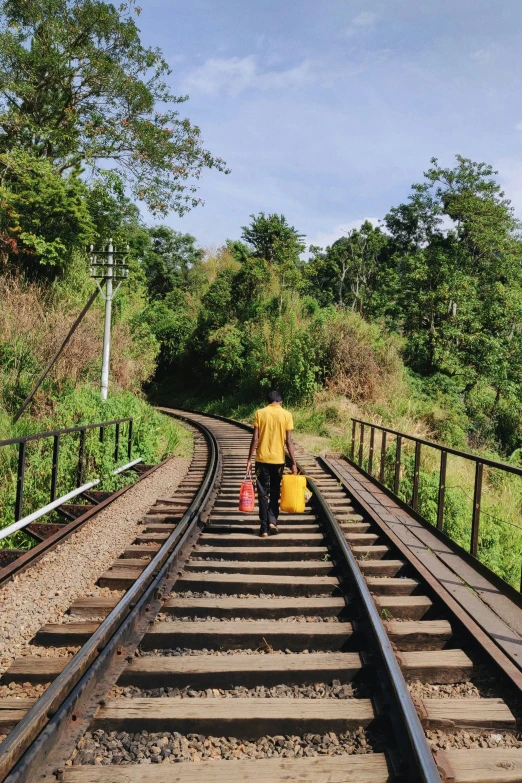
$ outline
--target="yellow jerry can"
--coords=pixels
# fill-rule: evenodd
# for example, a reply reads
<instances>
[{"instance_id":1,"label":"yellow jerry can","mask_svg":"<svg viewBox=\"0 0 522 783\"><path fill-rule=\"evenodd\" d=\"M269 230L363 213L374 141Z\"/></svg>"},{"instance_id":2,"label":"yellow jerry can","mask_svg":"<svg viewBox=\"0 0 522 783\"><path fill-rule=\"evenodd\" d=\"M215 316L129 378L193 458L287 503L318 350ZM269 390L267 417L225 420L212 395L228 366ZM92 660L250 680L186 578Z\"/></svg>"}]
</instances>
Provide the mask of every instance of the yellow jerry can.
<instances>
[{"instance_id":1,"label":"yellow jerry can","mask_svg":"<svg viewBox=\"0 0 522 783\"><path fill-rule=\"evenodd\" d=\"M306 477L301 475L285 474L282 479L280 506L281 511L287 513L304 513L305 505L306 500L305 495L307 487L306 482Z\"/></svg>"}]
</instances>

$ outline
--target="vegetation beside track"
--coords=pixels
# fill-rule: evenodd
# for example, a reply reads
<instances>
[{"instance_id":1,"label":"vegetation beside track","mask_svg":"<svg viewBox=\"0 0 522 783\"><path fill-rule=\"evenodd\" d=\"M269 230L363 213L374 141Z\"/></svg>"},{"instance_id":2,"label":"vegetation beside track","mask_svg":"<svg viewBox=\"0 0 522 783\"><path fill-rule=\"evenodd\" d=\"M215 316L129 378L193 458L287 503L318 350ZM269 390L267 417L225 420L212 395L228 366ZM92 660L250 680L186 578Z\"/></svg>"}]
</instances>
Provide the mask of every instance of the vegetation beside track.
<instances>
[{"instance_id":1,"label":"vegetation beside track","mask_svg":"<svg viewBox=\"0 0 522 783\"><path fill-rule=\"evenodd\" d=\"M199 129L178 114L183 99L171 94L165 80L168 68L160 52L143 46L135 18L141 10L130 0L118 8L102 0L42 3L0 2L0 60L7 76L0 94L0 437L134 414L139 420L136 449L149 462L180 448L177 424L160 422L140 394L147 385L151 398L247 418L268 386L277 385L295 411L297 430L320 446L345 449L350 414L518 463L522 446L522 280L520 228L489 166L460 157L447 169L435 160L405 202L391 208L380 227L366 222L326 248L307 248L302 234L281 215L260 213L220 250L204 252L193 237L160 225L145 226L139 210L140 201L156 219L173 211L179 215L200 202L192 184L207 167L226 172L225 164L202 147ZM103 317L101 297L94 305L18 425L9 422L93 290L85 245L102 245L112 236L118 248L129 245L130 276L116 297L112 340L111 403L101 407L97 399ZM480 546L481 557L513 583L518 580L522 541L516 528L522 507L522 493L517 482L487 474ZM447 498L448 531L465 544L469 533L471 476L466 466L455 465ZM438 471L427 456L422 467L420 506L431 520ZM62 88L79 77L67 63L80 62L85 85L97 84L93 96ZM407 497L411 475L411 456L405 451L402 491ZM9 459L4 474L10 487L13 462ZM78 25L92 33L78 38Z\"/></svg>"}]
</instances>

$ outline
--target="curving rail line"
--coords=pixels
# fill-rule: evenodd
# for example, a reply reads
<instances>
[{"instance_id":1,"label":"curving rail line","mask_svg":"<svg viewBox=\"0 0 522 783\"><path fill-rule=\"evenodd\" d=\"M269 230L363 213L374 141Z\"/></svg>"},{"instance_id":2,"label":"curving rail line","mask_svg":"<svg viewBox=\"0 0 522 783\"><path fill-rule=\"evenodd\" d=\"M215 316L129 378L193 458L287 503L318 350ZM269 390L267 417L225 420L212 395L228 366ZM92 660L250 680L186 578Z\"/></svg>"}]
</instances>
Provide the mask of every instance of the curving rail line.
<instances>
[{"instance_id":1,"label":"curving rail line","mask_svg":"<svg viewBox=\"0 0 522 783\"><path fill-rule=\"evenodd\" d=\"M455 633L443 610L423 592L424 584L394 558L394 550L378 537L336 476L326 472L314 458L302 453L300 460L314 497L304 514L282 516L279 536L259 541L254 519L235 510L250 437L250 427L218 417L164 408L163 412L184 419L201 432L189 473L173 498L159 500L146 517L144 535L100 578L99 585L126 592L123 596L81 598L70 607L70 621L43 627L36 638L37 643L58 648L81 643L81 650L72 658L19 659L4 676L3 681L53 682L0 745L0 780L9 783L61 780L65 783L227 783L261 781L313 783L407 783L514 783L522 780L521 752L513 748L500 758L497 750L464 748L432 754L426 738L427 726L486 727L498 731L514 728L514 717L501 699L439 699L412 700L406 681L415 677L425 683L457 683L468 678L473 662L451 641ZM140 562L145 547L153 546L154 555ZM190 759L201 763L168 763Z\"/></svg>"}]
</instances>

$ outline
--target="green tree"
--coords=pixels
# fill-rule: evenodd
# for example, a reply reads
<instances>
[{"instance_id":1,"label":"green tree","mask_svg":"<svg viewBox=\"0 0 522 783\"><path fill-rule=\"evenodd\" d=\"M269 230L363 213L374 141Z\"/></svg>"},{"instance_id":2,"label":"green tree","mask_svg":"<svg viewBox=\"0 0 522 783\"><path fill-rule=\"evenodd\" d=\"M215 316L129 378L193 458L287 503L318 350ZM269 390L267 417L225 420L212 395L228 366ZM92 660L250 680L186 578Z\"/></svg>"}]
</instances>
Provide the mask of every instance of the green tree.
<instances>
[{"instance_id":1,"label":"green tree","mask_svg":"<svg viewBox=\"0 0 522 783\"><path fill-rule=\"evenodd\" d=\"M196 239L192 235L178 232L166 226L151 227L148 232L151 240L150 251L144 255L143 265L150 291L153 296L163 297L170 291L177 288L187 290L190 284L190 276L196 272L195 268L201 263L203 256L203 250L195 246Z\"/></svg>"},{"instance_id":2,"label":"green tree","mask_svg":"<svg viewBox=\"0 0 522 783\"><path fill-rule=\"evenodd\" d=\"M258 216L250 215L252 221L250 225L242 227L242 238L252 247L252 256L265 259L269 263L277 264L290 259L297 264L299 259L299 254L304 251L305 245L302 241L304 235L299 234L295 228L289 225L283 215L271 214L267 216L261 211Z\"/></svg>"},{"instance_id":3,"label":"green tree","mask_svg":"<svg viewBox=\"0 0 522 783\"><path fill-rule=\"evenodd\" d=\"M406 357L412 368L425 375L443 373L458 380L468 400L479 385L489 384L493 393L487 417L495 417L502 400L507 400L519 410L522 400L521 372L522 342L522 246L519 236L519 226L490 166L458 156L454 168L443 168L434 158L423 183L415 185L408 203L391 210L385 220L394 244L394 290L389 299L395 306L396 326L407 336Z\"/></svg>"},{"instance_id":4,"label":"green tree","mask_svg":"<svg viewBox=\"0 0 522 783\"><path fill-rule=\"evenodd\" d=\"M258 216L250 215L252 221L250 226L242 226L242 237L252 249L252 255L256 258L262 259L275 270L278 291L276 300L279 314L282 314L286 291L296 291L299 287L302 279L300 254L304 251L306 246L303 242L304 235L299 234L295 228L289 225L283 215L271 214L267 217L262 211Z\"/></svg>"},{"instance_id":5,"label":"green tree","mask_svg":"<svg viewBox=\"0 0 522 783\"><path fill-rule=\"evenodd\" d=\"M193 322L188 311L186 300L181 291L171 291L165 299L152 301L140 316L140 321L150 327L161 348L159 358L159 370L160 374L164 372L165 368L170 367L171 372L177 369L184 357L188 341L193 331Z\"/></svg>"},{"instance_id":6,"label":"green tree","mask_svg":"<svg viewBox=\"0 0 522 783\"><path fill-rule=\"evenodd\" d=\"M342 307L346 306L363 315L366 313L368 303L375 289L379 262L388 239L379 227L374 228L370 221L365 221L359 230L355 229L349 231L345 237L341 237L323 252L320 248L311 246L312 259L307 268L306 275L311 296L317 291L324 304L335 303Z\"/></svg>"},{"instance_id":7,"label":"green tree","mask_svg":"<svg viewBox=\"0 0 522 783\"><path fill-rule=\"evenodd\" d=\"M164 214L171 209L181 214L199 203L195 182L206 167L226 171L224 162L203 148L199 130L172 108L186 100L171 93L164 80L170 70L160 51L143 46L133 15L141 10L132 0L126 0L118 7L101 0L3 0L0 4L0 151L24 149L51 162L56 172L61 174L86 167L99 174L118 175L136 197L144 201L152 212Z\"/></svg>"},{"instance_id":8,"label":"green tree","mask_svg":"<svg viewBox=\"0 0 522 783\"><path fill-rule=\"evenodd\" d=\"M86 201L87 187L74 172L65 177L58 177L49 161L35 158L22 151L16 150L10 153L0 153L0 207L3 211L4 265L21 268L29 278L45 277L52 278L64 271L73 251L84 247L95 235L94 226Z\"/></svg>"}]
</instances>

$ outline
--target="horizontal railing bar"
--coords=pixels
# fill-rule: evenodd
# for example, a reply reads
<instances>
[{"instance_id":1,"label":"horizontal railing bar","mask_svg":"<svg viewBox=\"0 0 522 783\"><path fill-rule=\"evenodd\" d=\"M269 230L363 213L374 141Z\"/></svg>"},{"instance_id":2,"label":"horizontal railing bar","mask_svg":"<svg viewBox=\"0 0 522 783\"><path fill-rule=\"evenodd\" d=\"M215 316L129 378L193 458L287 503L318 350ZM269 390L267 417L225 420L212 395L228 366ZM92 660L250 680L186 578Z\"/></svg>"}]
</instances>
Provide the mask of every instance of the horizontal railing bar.
<instances>
[{"instance_id":1,"label":"horizontal railing bar","mask_svg":"<svg viewBox=\"0 0 522 783\"><path fill-rule=\"evenodd\" d=\"M142 458L138 458L117 469L113 471L112 470L112 475L116 475L132 467L137 464L142 462L143 460Z\"/></svg>"},{"instance_id":2,"label":"horizontal railing bar","mask_svg":"<svg viewBox=\"0 0 522 783\"><path fill-rule=\"evenodd\" d=\"M97 479L83 485L50 503L20 520L0 530L0 540L5 538L30 524L69 500L90 489L100 483L101 479Z\"/></svg>"},{"instance_id":3,"label":"horizontal railing bar","mask_svg":"<svg viewBox=\"0 0 522 783\"><path fill-rule=\"evenodd\" d=\"M124 423L133 420L129 417L105 422L93 424L80 425L70 428L29 435L11 439L0 441L0 447L10 445L18 444L22 442L27 442L54 436L68 434L76 432L89 430L95 428L106 427L120 423Z\"/></svg>"},{"instance_id":4,"label":"horizontal railing bar","mask_svg":"<svg viewBox=\"0 0 522 783\"><path fill-rule=\"evenodd\" d=\"M352 419L352 421L364 425L374 427L380 431L388 433L404 438L413 442L428 446L440 451L481 463L486 466L501 469L514 474L522 476L522 469L511 465L459 450L430 441L380 425L371 423L357 419Z\"/></svg>"},{"instance_id":5,"label":"horizontal railing bar","mask_svg":"<svg viewBox=\"0 0 522 783\"><path fill-rule=\"evenodd\" d=\"M7 527L0 530L0 540L5 538L30 524L56 508L62 504L87 491L101 482L103 478L98 478L77 488L55 500L20 520ZM143 461L141 457L134 460L113 471L110 475L116 475Z\"/></svg>"}]
</instances>

